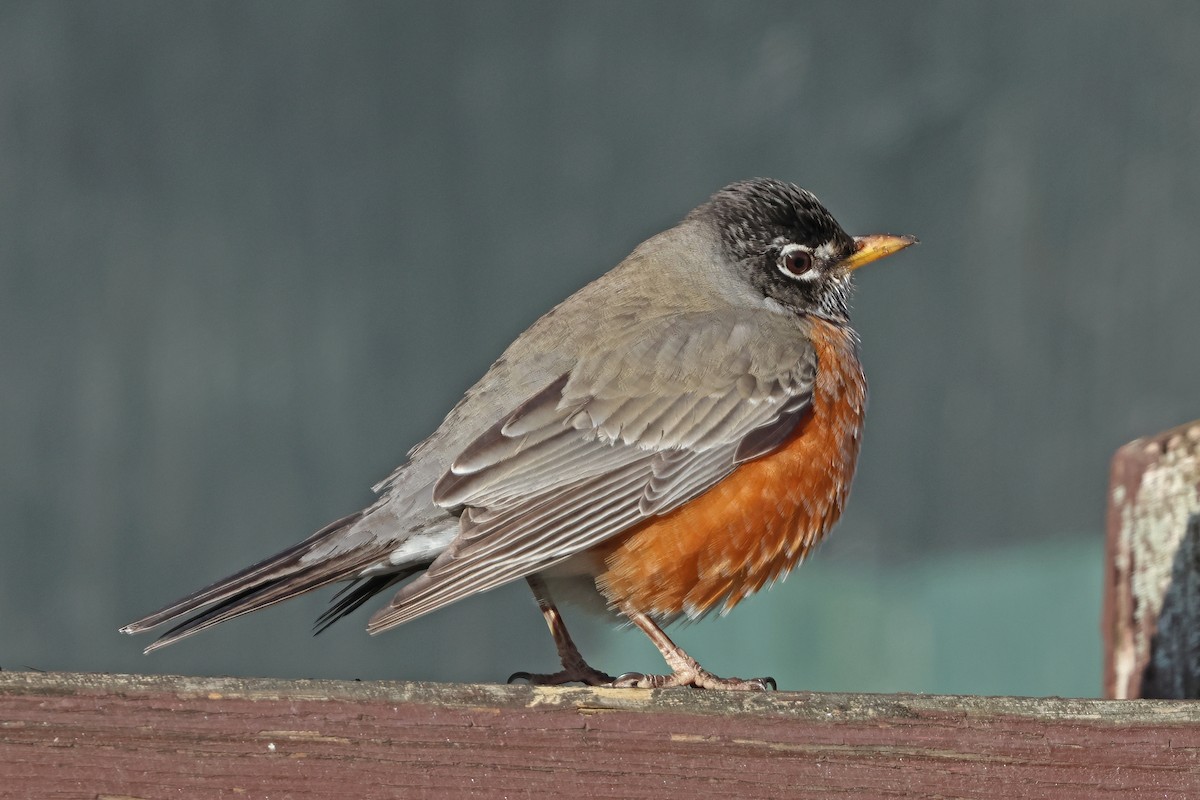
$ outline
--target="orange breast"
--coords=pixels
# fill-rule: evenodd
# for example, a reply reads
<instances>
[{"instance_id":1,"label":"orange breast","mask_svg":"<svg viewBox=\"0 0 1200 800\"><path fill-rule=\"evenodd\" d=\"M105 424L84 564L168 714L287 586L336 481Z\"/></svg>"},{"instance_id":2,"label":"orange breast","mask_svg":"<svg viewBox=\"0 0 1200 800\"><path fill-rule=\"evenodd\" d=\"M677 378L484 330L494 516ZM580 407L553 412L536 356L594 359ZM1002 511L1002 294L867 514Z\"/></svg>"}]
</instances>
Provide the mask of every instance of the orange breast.
<instances>
[{"instance_id":1,"label":"orange breast","mask_svg":"<svg viewBox=\"0 0 1200 800\"><path fill-rule=\"evenodd\" d=\"M732 474L700 496L668 514L649 520L601 546L595 554L604 560L597 578L597 587L611 604L627 603L637 610L665 619L682 614L695 617L715 609L726 610L795 566L837 521L847 498L859 448L866 392L853 332L816 320L811 331L819 362L811 412L790 440L777 451L740 466Z\"/></svg>"}]
</instances>

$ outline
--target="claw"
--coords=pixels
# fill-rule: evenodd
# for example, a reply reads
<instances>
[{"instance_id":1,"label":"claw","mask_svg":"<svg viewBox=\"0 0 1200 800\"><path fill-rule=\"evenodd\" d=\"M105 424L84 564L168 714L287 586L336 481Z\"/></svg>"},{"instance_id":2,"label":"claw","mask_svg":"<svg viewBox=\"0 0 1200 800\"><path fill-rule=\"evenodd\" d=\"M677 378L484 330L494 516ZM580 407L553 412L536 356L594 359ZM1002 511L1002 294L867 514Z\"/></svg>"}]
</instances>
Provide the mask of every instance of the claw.
<instances>
[{"instance_id":1,"label":"claw","mask_svg":"<svg viewBox=\"0 0 1200 800\"><path fill-rule=\"evenodd\" d=\"M637 688L640 682L644 681L647 677L645 674L637 672L625 672L618 676L611 682L611 686L615 688Z\"/></svg>"},{"instance_id":2,"label":"claw","mask_svg":"<svg viewBox=\"0 0 1200 800\"><path fill-rule=\"evenodd\" d=\"M507 683L522 682L531 686L557 686L569 683L579 683L592 686L611 686L614 680L611 676L589 667L585 663L581 668L567 669L554 673L543 674L521 671L513 673L508 679Z\"/></svg>"}]
</instances>

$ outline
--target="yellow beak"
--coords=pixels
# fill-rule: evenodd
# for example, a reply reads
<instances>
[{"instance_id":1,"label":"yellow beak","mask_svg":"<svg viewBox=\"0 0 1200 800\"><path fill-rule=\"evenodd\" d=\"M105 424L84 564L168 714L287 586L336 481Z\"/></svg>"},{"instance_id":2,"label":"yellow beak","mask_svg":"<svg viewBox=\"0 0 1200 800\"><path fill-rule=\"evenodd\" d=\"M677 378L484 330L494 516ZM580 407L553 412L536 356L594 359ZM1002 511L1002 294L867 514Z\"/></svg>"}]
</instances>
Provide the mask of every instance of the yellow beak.
<instances>
[{"instance_id":1,"label":"yellow beak","mask_svg":"<svg viewBox=\"0 0 1200 800\"><path fill-rule=\"evenodd\" d=\"M886 234L874 234L855 237L856 251L841 263L850 270L855 270L867 264L897 252L919 242L917 237Z\"/></svg>"}]
</instances>

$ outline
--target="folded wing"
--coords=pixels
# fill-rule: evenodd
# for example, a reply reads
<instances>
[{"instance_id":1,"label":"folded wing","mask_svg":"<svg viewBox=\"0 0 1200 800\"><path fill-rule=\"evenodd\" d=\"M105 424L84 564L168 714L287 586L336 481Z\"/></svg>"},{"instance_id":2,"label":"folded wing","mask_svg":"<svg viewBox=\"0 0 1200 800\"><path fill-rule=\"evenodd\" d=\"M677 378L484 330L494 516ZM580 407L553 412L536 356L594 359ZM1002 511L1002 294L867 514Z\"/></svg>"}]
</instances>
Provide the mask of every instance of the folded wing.
<instances>
[{"instance_id":1,"label":"folded wing","mask_svg":"<svg viewBox=\"0 0 1200 800\"><path fill-rule=\"evenodd\" d=\"M809 405L817 366L812 346L797 330L712 312L672 316L635 326L512 411L463 450L434 487L434 502L460 514L460 534L427 571L407 585L370 620L369 631L378 632L430 612L462 598L551 567L651 517L668 512L717 483L743 462L777 449L800 423Z\"/></svg>"}]
</instances>

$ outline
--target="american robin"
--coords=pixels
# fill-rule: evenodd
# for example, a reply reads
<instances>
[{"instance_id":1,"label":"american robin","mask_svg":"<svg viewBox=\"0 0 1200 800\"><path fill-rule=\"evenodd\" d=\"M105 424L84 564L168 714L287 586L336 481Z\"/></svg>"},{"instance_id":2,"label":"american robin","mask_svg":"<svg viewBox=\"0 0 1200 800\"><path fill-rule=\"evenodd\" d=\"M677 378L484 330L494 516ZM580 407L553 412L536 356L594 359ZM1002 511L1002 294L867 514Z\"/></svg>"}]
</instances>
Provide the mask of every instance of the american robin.
<instances>
[{"instance_id":1,"label":"american robin","mask_svg":"<svg viewBox=\"0 0 1200 800\"><path fill-rule=\"evenodd\" d=\"M525 577L553 634L563 666L557 673L514 675L531 683L762 690L775 684L771 679L719 679L671 641L660 624L726 610L798 564L838 519L846 502L859 448L867 390L847 312L852 270L915 243L915 238L889 235L849 236L813 195L791 183L754 178L725 187L672 228L644 242L621 263L543 316L515 340L405 463L374 488L378 501L266 559L121 629L131 634L176 621L146 652L230 619L331 583L349 581L316 623L319 632L375 595L411 577L367 625L373 635L471 595ZM555 596L611 609L644 630L661 652L672 674L611 676L589 666L574 646L555 604Z\"/></svg>"}]
</instances>

